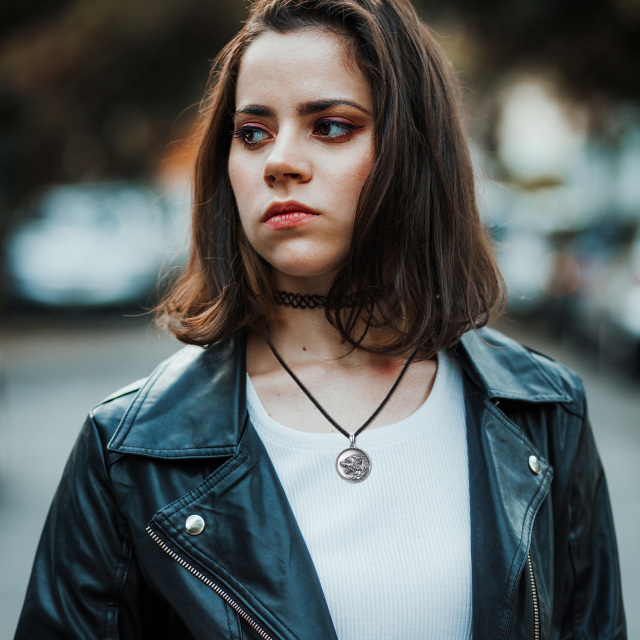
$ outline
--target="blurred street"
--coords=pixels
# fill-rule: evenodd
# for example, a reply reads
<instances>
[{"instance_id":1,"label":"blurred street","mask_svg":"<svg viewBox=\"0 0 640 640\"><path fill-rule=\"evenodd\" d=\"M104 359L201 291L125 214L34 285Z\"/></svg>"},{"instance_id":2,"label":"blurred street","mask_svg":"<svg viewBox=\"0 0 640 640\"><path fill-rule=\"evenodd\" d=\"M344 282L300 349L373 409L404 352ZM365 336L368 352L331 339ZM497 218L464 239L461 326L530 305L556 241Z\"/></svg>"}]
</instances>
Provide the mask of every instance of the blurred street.
<instances>
[{"instance_id":1,"label":"blurred street","mask_svg":"<svg viewBox=\"0 0 640 640\"><path fill-rule=\"evenodd\" d=\"M179 348L178 343L169 337L159 337L146 318L73 318L69 323L47 317L40 320L12 321L0 329L0 549L0 640L12 638L27 582L33 556L46 513L70 449L88 410L108 394L129 382L148 374L159 361ZM500 328L528 345L568 364L583 376L588 393L592 422L607 474L618 535L630 638L640 638L640 613L634 604L640 601L640 555L637 551L640 529L640 382L606 369L600 369L588 352L576 345L560 343L541 332L512 321L503 321Z\"/></svg>"}]
</instances>

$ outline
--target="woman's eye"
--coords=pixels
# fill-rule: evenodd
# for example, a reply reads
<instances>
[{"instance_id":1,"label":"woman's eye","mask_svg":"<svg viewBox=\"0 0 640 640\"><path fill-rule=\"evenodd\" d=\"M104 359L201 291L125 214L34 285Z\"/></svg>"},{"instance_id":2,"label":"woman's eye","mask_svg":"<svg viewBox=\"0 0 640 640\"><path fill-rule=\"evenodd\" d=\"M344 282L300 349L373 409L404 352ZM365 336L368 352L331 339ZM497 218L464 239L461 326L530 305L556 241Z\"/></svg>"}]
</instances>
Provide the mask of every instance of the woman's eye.
<instances>
[{"instance_id":1,"label":"woman's eye","mask_svg":"<svg viewBox=\"0 0 640 640\"><path fill-rule=\"evenodd\" d=\"M317 137L330 140L338 140L348 138L353 132L360 127L341 121L326 119L316 121L313 126L313 135ZM239 139L245 147L250 149L257 147L270 138L269 133L260 127L252 125L245 125L231 132L233 137Z\"/></svg>"},{"instance_id":2,"label":"woman's eye","mask_svg":"<svg viewBox=\"0 0 640 640\"><path fill-rule=\"evenodd\" d=\"M348 137L353 131L359 127L341 121L331 120L320 120L314 124L314 133L319 136L334 139Z\"/></svg>"},{"instance_id":3,"label":"woman's eye","mask_svg":"<svg viewBox=\"0 0 640 640\"><path fill-rule=\"evenodd\" d=\"M244 126L233 131L232 136L239 139L247 148L255 147L267 138L268 134L265 130L254 126Z\"/></svg>"}]
</instances>

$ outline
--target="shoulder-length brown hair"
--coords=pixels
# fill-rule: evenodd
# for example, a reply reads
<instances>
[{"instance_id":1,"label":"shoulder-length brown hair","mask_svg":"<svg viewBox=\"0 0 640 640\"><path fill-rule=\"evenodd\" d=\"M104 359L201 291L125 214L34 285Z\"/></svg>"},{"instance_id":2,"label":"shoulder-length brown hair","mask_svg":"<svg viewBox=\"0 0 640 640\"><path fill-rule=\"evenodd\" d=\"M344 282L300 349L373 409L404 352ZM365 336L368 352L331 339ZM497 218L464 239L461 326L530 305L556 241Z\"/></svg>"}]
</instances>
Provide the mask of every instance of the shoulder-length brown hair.
<instances>
[{"instance_id":1,"label":"shoulder-length brown hair","mask_svg":"<svg viewBox=\"0 0 640 640\"><path fill-rule=\"evenodd\" d=\"M367 328L375 324L384 339L366 345L370 351L402 355L419 345L424 358L456 343L465 331L485 324L503 302L503 281L477 211L472 165L461 121L458 84L447 58L408 0L258 0L252 5L246 25L213 61L208 89L201 106L201 138L194 171L193 236L189 262L158 308L160 324L168 325L182 342L209 346L241 328L263 327L273 312L273 286L269 266L250 246L241 227L227 169L235 101L235 85L241 59L249 44L266 31L284 32L316 26L344 35L355 53L355 59L368 80L373 94L375 162L360 195L348 259L329 289L325 313L349 345L360 346ZM356 307L342 302L357 299Z\"/></svg>"}]
</instances>

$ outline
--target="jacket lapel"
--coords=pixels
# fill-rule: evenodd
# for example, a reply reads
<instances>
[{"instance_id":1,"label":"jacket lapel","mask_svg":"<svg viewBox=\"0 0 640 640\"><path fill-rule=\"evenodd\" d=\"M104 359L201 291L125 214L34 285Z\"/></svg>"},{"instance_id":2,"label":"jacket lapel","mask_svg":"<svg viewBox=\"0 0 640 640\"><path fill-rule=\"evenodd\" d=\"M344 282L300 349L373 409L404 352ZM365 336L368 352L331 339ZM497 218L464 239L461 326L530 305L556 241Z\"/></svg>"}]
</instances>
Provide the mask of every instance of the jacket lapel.
<instances>
[{"instance_id":1,"label":"jacket lapel","mask_svg":"<svg viewBox=\"0 0 640 640\"><path fill-rule=\"evenodd\" d=\"M467 421L472 542L473 638L505 638L518 579L525 565L534 518L548 491L553 474L551 467L516 427L511 423L485 398L477 394L467 397ZM537 476L528 468L529 455L536 455L543 470Z\"/></svg>"},{"instance_id":2,"label":"jacket lapel","mask_svg":"<svg viewBox=\"0 0 640 640\"><path fill-rule=\"evenodd\" d=\"M156 512L149 524L150 529L176 554L205 573L263 628L273 637L291 640L337 640L326 602L312 561L285 494L262 442L247 418L245 402L245 369L244 340L240 337L206 351L184 349L157 371L139 393L109 445L111 451L157 458L228 458L215 472L181 498ZM190 535L184 526L190 515L199 515L204 521L204 528L199 535Z\"/></svg>"},{"instance_id":3,"label":"jacket lapel","mask_svg":"<svg viewBox=\"0 0 640 640\"><path fill-rule=\"evenodd\" d=\"M533 364L531 356L519 345L510 341L490 342L495 332L483 332L485 340L474 334L464 337L460 357L464 372L467 424L472 544L473 618L473 638L506 638L518 580L525 566L530 545L533 523L537 512L548 493L554 470L523 431L500 411L492 401L501 398L531 402L565 401L571 399L556 385L552 385ZM542 469L538 475L529 466L530 455L536 456ZM514 369L522 371L515 376Z\"/></svg>"},{"instance_id":4,"label":"jacket lapel","mask_svg":"<svg viewBox=\"0 0 640 640\"><path fill-rule=\"evenodd\" d=\"M270 632L281 638L303 640L336 639L332 622L316 572L303 538L270 460L255 430L248 424L237 453L190 496L156 513L151 525L164 539L168 539L212 574L216 582L237 601ZM200 535L190 536L185 529L186 519L192 514L198 514L204 519L205 527Z\"/></svg>"}]
</instances>

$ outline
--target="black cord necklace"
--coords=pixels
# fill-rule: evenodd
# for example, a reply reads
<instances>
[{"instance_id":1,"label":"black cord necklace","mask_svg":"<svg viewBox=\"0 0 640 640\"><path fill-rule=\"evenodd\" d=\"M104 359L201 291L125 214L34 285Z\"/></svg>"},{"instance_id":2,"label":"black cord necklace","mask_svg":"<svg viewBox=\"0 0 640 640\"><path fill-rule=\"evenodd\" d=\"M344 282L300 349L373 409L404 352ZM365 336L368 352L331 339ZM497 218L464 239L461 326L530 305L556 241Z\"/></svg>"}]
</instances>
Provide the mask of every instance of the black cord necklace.
<instances>
[{"instance_id":1,"label":"black cord necklace","mask_svg":"<svg viewBox=\"0 0 640 640\"><path fill-rule=\"evenodd\" d=\"M417 346L405 363L400 373L385 397L373 413L360 428L351 434L338 424L326 411L303 384L283 360L271 341L265 328L264 333L267 342L272 352L278 361L309 399L328 421L342 434L349 438L350 446L339 454L336 460L336 470L339 476L348 482L355 483L363 481L369 476L371 469L371 460L365 452L355 446L356 438L377 416L389 400L399 384L413 358L418 350Z\"/></svg>"}]
</instances>

